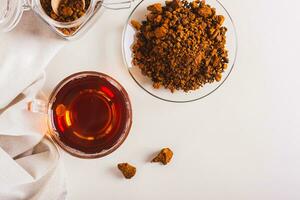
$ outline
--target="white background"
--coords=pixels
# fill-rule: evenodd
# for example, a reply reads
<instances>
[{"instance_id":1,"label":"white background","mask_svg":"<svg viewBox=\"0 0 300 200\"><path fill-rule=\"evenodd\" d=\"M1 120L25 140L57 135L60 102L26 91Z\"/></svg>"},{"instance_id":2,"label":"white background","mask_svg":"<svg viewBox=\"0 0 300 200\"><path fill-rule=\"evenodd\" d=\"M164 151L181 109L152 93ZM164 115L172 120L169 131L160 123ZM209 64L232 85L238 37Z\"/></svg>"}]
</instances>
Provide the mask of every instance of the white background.
<instances>
[{"instance_id":1,"label":"white background","mask_svg":"<svg viewBox=\"0 0 300 200\"><path fill-rule=\"evenodd\" d=\"M239 47L237 62L231 75L222 87L210 96L197 102L185 104L177 104L164 102L149 95L137 86L128 73L122 60L121 49L121 37L123 28L130 10L120 11L106 11L88 34L80 40L70 43L52 60L47 69L47 80L44 90L48 93L65 75L84 70L95 70L109 74L121 82L127 90L132 100L134 116L134 123L128 139L116 152L104 158L93 160L82 160L63 154L67 176L68 200L96 199L111 200L129 199L134 200L171 199L208 200L300 200L300 194L300 88L300 16L299 12L300 2L296 0L254 0L248 1L232 0L221 1L231 14L237 27ZM175 153L172 164L165 166L148 162L161 147L170 147ZM122 161L131 163L137 166L137 175L131 180L124 180L115 166Z\"/></svg>"}]
</instances>

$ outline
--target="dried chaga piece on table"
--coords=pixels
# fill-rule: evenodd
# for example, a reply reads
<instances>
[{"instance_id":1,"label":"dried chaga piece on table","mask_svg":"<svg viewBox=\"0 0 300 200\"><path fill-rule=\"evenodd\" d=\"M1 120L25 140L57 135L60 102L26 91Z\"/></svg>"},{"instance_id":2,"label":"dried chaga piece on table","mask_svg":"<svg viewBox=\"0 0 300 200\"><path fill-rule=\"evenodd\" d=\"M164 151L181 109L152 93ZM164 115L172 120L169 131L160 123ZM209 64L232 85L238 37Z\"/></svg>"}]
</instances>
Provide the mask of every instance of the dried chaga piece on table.
<instances>
[{"instance_id":1,"label":"dried chaga piece on table","mask_svg":"<svg viewBox=\"0 0 300 200\"><path fill-rule=\"evenodd\" d=\"M165 165L169 163L171 160L173 156L173 153L171 149L167 148L163 148L160 152L152 161L153 162L160 162Z\"/></svg>"},{"instance_id":2,"label":"dried chaga piece on table","mask_svg":"<svg viewBox=\"0 0 300 200\"><path fill-rule=\"evenodd\" d=\"M126 179L131 179L136 173L136 167L133 166L127 163L119 163L118 166L118 168L122 173Z\"/></svg>"}]
</instances>

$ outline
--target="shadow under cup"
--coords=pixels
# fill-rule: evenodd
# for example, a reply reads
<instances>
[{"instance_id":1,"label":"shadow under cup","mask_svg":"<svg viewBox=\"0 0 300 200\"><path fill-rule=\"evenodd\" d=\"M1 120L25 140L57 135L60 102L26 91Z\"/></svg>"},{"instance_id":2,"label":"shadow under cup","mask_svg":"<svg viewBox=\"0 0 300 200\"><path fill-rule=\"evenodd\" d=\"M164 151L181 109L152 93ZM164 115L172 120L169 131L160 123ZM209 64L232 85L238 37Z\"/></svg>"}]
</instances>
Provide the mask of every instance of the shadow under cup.
<instances>
[{"instance_id":1,"label":"shadow under cup","mask_svg":"<svg viewBox=\"0 0 300 200\"><path fill-rule=\"evenodd\" d=\"M109 76L98 72L81 72L72 75L66 78L57 85L50 97L47 106L48 120L47 118L49 133L50 137L63 149L74 156L82 158L97 158L105 156L117 149L124 141L129 133L132 122L132 112L131 105L128 94L122 86L115 80Z\"/></svg>"}]
</instances>

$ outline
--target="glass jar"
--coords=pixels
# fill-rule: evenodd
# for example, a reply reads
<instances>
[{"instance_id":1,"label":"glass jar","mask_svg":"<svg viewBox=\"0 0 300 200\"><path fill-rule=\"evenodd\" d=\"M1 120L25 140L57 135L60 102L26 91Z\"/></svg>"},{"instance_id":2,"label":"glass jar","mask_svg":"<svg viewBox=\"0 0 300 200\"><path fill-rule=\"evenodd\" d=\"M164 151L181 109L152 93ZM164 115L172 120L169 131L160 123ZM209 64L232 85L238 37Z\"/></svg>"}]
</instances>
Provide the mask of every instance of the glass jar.
<instances>
[{"instance_id":1,"label":"glass jar","mask_svg":"<svg viewBox=\"0 0 300 200\"><path fill-rule=\"evenodd\" d=\"M57 21L50 17L46 12L41 3L41 0L0 0L0 31L7 32L13 29L17 25L21 18L24 11L32 10L34 13L50 26L53 31L63 38L69 40L77 38L90 28L93 23L100 17L103 12L105 8L114 10L125 9L130 8L132 3L135 0L122 0L110 2L106 0L89 0L89 4L86 9L85 13L79 18L73 21L67 22L63 22Z\"/></svg>"}]
</instances>

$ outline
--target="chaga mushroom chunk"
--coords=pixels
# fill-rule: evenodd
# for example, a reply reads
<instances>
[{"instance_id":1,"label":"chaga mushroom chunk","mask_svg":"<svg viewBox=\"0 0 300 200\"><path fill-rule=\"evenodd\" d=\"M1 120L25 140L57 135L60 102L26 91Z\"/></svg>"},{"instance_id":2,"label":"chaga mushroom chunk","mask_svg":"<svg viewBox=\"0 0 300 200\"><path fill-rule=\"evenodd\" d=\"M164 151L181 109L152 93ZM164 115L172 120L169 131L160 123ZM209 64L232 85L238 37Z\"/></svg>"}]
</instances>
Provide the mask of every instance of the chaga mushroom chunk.
<instances>
[{"instance_id":1,"label":"chaga mushroom chunk","mask_svg":"<svg viewBox=\"0 0 300 200\"><path fill-rule=\"evenodd\" d=\"M159 162L165 165L167 165L171 160L173 156L173 153L171 149L167 148L163 148L160 152L152 161L153 162Z\"/></svg>"},{"instance_id":2,"label":"chaga mushroom chunk","mask_svg":"<svg viewBox=\"0 0 300 200\"><path fill-rule=\"evenodd\" d=\"M136 168L133 166L127 163L119 163L118 166L118 168L122 173L126 179L131 179L136 173Z\"/></svg>"}]
</instances>

